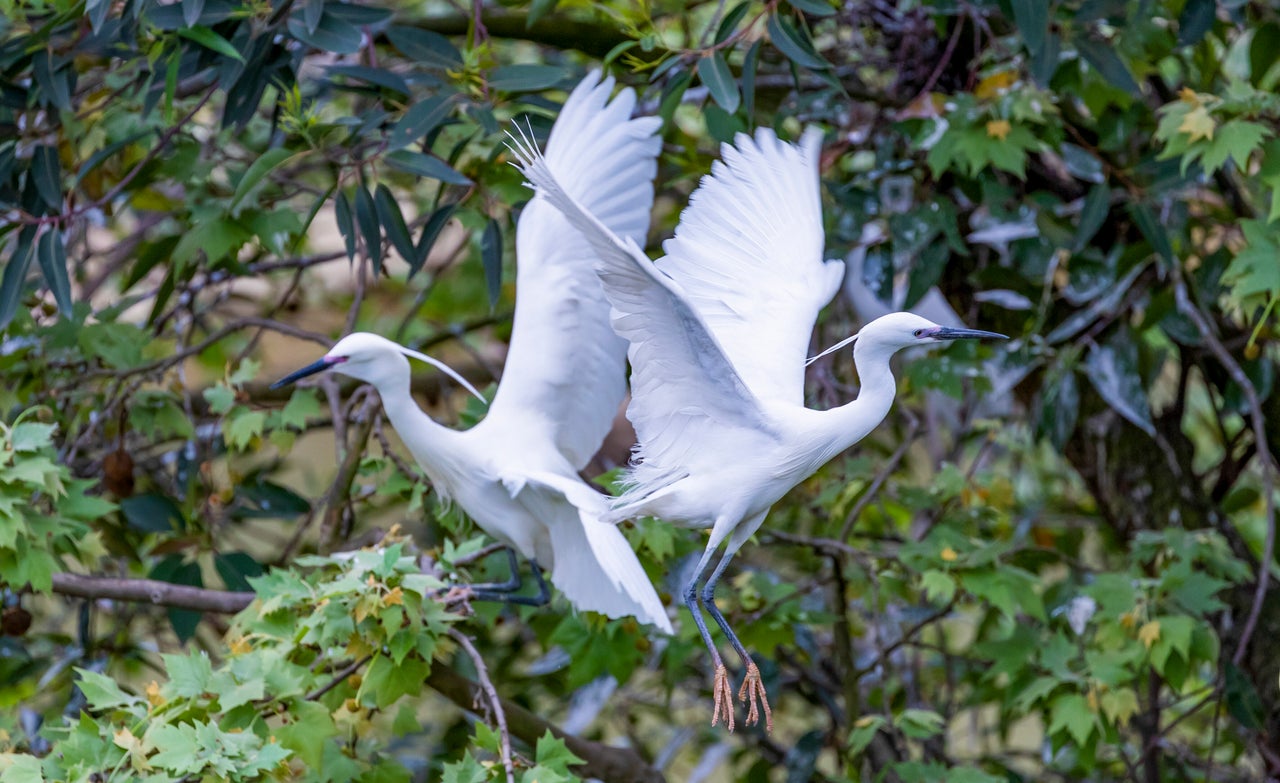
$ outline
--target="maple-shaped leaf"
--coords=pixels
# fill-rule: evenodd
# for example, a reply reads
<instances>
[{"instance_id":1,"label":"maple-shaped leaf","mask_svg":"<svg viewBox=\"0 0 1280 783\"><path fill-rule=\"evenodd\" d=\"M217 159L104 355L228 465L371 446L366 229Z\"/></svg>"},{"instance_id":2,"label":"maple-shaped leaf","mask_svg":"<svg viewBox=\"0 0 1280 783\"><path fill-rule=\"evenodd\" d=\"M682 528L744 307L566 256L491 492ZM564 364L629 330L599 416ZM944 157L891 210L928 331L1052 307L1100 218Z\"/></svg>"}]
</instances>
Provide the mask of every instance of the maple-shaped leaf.
<instances>
[{"instance_id":1,"label":"maple-shaped leaf","mask_svg":"<svg viewBox=\"0 0 1280 783\"><path fill-rule=\"evenodd\" d=\"M1209 137L1212 141L1201 157L1201 164L1207 175L1212 173L1223 166L1228 158L1232 159L1240 169L1244 169L1251 155L1271 133L1267 127L1255 122L1235 118L1223 124L1217 130L1216 135L1211 132Z\"/></svg>"},{"instance_id":2,"label":"maple-shaped leaf","mask_svg":"<svg viewBox=\"0 0 1280 783\"><path fill-rule=\"evenodd\" d=\"M1191 141L1202 139L1213 140L1216 123L1205 106L1201 105L1192 109L1186 113L1178 127L1178 131L1189 136Z\"/></svg>"}]
</instances>

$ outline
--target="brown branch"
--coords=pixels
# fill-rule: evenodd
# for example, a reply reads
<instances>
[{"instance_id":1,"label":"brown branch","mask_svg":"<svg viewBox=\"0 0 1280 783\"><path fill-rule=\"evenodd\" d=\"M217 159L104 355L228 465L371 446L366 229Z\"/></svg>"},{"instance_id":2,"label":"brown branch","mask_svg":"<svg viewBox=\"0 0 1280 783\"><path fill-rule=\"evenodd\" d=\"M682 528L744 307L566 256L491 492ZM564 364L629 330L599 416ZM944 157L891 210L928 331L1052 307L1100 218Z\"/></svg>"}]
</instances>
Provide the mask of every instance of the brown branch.
<instances>
[{"instance_id":1,"label":"brown branch","mask_svg":"<svg viewBox=\"0 0 1280 783\"><path fill-rule=\"evenodd\" d=\"M316 701L359 670L372 659L373 654L368 654L363 657L354 661L340 671L326 684L306 695L305 700L310 701Z\"/></svg>"},{"instance_id":2,"label":"brown branch","mask_svg":"<svg viewBox=\"0 0 1280 783\"><path fill-rule=\"evenodd\" d=\"M1206 344L1244 394L1250 413L1250 421L1259 458L1262 463L1262 492L1264 500L1266 530L1253 602L1241 633L1239 643L1232 657L1233 664L1240 665L1257 626L1269 585L1276 540L1276 527L1274 501L1274 477L1278 468L1276 460L1268 448L1265 419L1257 392L1242 368L1214 333L1206 316L1192 301L1179 268L1174 264L1175 296L1178 308L1195 324Z\"/></svg>"},{"instance_id":3,"label":"brown branch","mask_svg":"<svg viewBox=\"0 0 1280 783\"><path fill-rule=\"evenodd\" d=\"M455 628L450 628L447 633L467 654L472 661L480 681L480 685L486 696L490 706L493 721L496 725L500 739L500 759L504 768L507 783L515 783L514 769L510 744L510 733L501 700L489 676L487 667L482 657L469 638Z\"/></svg>"},{"instance_id":4,"label":"brown branch","mask_svg":"<svg viewBox=\"0 0 1280 783\"><path fill-rule=\"evenodd\" d=\"M666 783L663 774L649 764L632 748L614 747L568 734L521 706L499 697L511 734L530 745L535 745L538 739L548 732L564 741L567 748L585 762L576 772L583 778L595 778L616 783ZM482 687L438 662L433 664L425 683L462 709L470 711L483 696Z\"/></svg>"},{"instance_id":5,"label":"brown branch","mask_svg":"<svg viewBox=\"0 0 1280 783\"><path fill-rule=\"evenodd\" d=\"M225 613L236 613L248 606L256 598L253 592L234 592L181 585L149 579L90 576L68 573L54 573L53 578L53 591L58 594L89 599L109 599L142 603L189 610Z\"/></svg>"}]
</instances>

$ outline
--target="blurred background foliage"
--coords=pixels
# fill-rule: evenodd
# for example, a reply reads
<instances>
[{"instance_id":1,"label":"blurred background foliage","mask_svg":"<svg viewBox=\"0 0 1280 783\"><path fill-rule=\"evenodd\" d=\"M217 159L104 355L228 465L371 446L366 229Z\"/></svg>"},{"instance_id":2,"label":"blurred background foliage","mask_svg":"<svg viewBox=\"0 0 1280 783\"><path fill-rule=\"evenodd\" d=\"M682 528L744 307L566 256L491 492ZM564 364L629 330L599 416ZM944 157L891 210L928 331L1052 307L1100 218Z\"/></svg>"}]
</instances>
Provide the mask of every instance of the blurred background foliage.
<instances>
[{"instance_id":1,"label":"blurred background foliage","mask_svg":"<svg viewBox=\"0 0 1280 783\"><path fill-rule=\"evenodd\" d=\"M663 780L829 781L1258 780L1280 776L1280 603L1275 592L1276 302L1280 292L1280 15L1271 4L1241 0L985 0L923 4L902 0L444 2L0 0L0 586L0 780ZM823 160L828 255L847 258L851 277L814 338L820 348L884 310L906 307L1014 336L1004 347L961 346L904 363L899 404L877 433L790 494L731 575L721 600L765 672L778 729L728 734L705 725L711 675L687 615L671 640L567 609L468 608L448 585L498 574L504 560L455 512L441 509L381 418L376 395L327 379L315 387L274 393L266 384L354 328L383 333L450 361L481 385L498 377L514 299L513 217L528 194L505 158L502 133L519 116L543 135L570 85L601 62L665 120L653 254L723 140L762 125L794 138L809 123L827 129ZM643 520L628 530L665 597L674 594L701 536ZM827 407L857 394L848 355L813 367L810 404ZM414 387L435 415L464 427L484 412L428 373ZM597 474L626 458L625 430L597 459Z\"/></svg>"}]
</instances>

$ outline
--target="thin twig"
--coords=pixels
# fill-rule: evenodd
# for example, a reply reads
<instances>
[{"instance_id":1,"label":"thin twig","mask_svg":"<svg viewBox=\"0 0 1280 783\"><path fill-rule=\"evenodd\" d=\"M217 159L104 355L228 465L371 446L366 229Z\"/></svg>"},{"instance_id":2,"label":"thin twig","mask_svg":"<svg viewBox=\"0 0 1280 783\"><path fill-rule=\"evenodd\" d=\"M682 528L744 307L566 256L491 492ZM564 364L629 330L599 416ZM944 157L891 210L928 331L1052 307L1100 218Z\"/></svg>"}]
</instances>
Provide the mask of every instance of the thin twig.
<instances>
[{"instance_id":1,"label":"thin twig","mask_svg":"<svg viewBox=\"0 0 1280 783\"><path fill-rule=\"evenodd\" d=\"M368 654L363 657L353 662L341 670L326 684L306 695L305 700L310 701L316 701L334 688L360 669L372 659L373 654Z\"/></svg>"},{"instance_id":2,"label":"thin twig","mask_svg":"<svg viewBox=\"0 0 1280 783\"><path fill-rule=\"evenodd\" d=\"M510 736L503 707L490 678L483 659L468 637L455 628L450 628L447 633L470 657L476 670L479 683L490 703L493 720L497 727L500 740L500 758L505 771L507 783L515 783L514 771L510 743Z\"/></svg>"},{"instance_id":3,"label":"thin twig","mask_svg":"<svg viewBox=\"0 0 1280 783\"><path fill-rule=\"evenodd\" d=\"M1196 326L1208 347L1243 393L1250 411L1250 421L1257 449L1256 455L1261 459L1266 531L1253 602L1241 633L1239 643L1232 657L1233 664L1240 665L1257 626L1269 585L1276 540L1276 530L1274 500L1274 479L1277 463L1268 446L1265 420L1257 391L1241 367L1214 333L1206 316L1191 299L1180 270L1175 264L1173 271L1177 306Z\"/></svg>"},{"instance_id":4,"label":"thin twig","mask_svg":"<svg viewBox=\"0 0 1280 783\"><path fill-rule=\"evenodd\" d=\"M898 466L912 445L919 430L919 419L908 413L908 430L899 445L878 472L867 489L855 504L847 516L840 532L839 539L845 542L849 537L857 520L868 506L877 496L883 484Z\"/></svg>"}]
</instances>

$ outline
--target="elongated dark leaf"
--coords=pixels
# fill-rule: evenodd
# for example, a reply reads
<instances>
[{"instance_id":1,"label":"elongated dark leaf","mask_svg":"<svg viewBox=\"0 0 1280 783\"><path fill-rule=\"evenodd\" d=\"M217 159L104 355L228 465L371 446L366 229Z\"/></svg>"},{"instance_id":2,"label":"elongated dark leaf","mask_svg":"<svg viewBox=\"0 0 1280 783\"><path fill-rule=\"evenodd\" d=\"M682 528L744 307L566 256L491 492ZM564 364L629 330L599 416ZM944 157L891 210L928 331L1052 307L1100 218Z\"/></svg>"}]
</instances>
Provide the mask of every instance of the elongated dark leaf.
<instances>
[{"instance_id":1,"label":"elongated dark leaf","mask_svg":"<svg viewBox=\"0 0 1280 783\"><path fill-rule=\"evenodd\" d=\"M1217 4L1216 0L1187 0L1178 19L1178 37L1177 42L1179 46L1190 46L1198 44L1211 28L1216 17Z\"/></svg>"},{"instance_id":2,"label":"elongated dark leaf","mask_svg":"<svg viewBox=\"0 0 1280 783\"><path fill-rule=\"evenodd\" d=\"M261 565L251 556L244 552L237 552L223 553L219 552L214 554L214 567L228 590L246 592L252 589L248 579L260 576L264 573Z\"/></svg>"},{"instance_id":3,"label":"elongated dark leaf","mask_svg":"<svg viewBox=\"0 0 1280 783\"><path fill-rule=\"evenodd\" d=\"M366 189L360 187L356 189L355 206L355 218L365 242L366 251L371 262L375 276L381 275L382 266L382 246L380 229L375 205L372 197Z\"/></svg>"},{"instance_id":4,"label":"elongated dark leaf","mask_svg":"<svg viewBox=\"0 0 1280 783\"><path fill-rule=\"evenodd\" d=\"M181 0L181 4L184 23L189 27L195 26L199 21L205 5L205 0Z\"/></svg>"},{"instance_id":5,"label":"elongated dark leaf","mask_svg":"<svg viewBox=\"0 0 1280 783\"><path fill-rule=\"evenodd\" d=\"M779 14L775 13L769 16L766 25L770 39L776 48L791 61L800 66L814 70L825 70L831 66L817 54L807 34Z\"/></svg>"},{"instance_id":6,"label":"elongated dark leaf","mask_svg":"<svg viewBox=\"0 0 1280 783\"><path fill-rule=\"evenodd\" d=\"M344 192L338 192L335 197L335 219L340 233L344 241L344 246L350 262L354 262L356 249L356 236L350 203Z\"/></svg>"},{"instance_id":7,"label":"elongated dark leaf","mask_svg":"<svg viewBox=\"0 0 1280 783\"><path fill-rule=\"evenodd\" d=\"M715 43L722 43L733 34L751 7L751 0L747 0L738 4L723 17L717 29Z\"/></svg>"},{"instance_id":8,"label":"elongated dark leaf","mask_svg":"<svg viewBox=\"0 0 1280 783\"><path fill-rule=\"evenodd\" d=\"M41 145L35 149L32 159L30 173L34 181L36 191L44 203L52 210L56 212L61 210L62 204L61 170L56 148L51 145Z\"/></svg>"},{"instance_id":9,"label":"elongated dark leaf","mask_svg":"<svg viewBox=\"0 0 1280 783\"><path fill-rule=\"evenodd\" d=\"M559 0L534 0L531 4L525 26L526 30L531 29L541 19L546 15L552 12L556 6Z\"/></svg>"},{"instance_id":10,"label":"elongated dark leaf","mask_svg":"<svg viewBox=\"0 0 1280 783\"><path fill-rule=\"evenodd\" d=\"M794 8L802 12L812 16L823 17L834 15L837 9L830 4L827 0L787 0L788 4Z\"/></svg>"},{"instance_id":11,"label":"elongated dark leaf","mask_svg":"<svg viewBox=\"0 0 1280 783\"><path fill-rule=\"evenodd\" d=\"M409 88L403 77L387 69L356 65L339 64L328 67L327 73L331 78L335 76L344 76L388 89L405 96L410 94Z\"/></svg>"},{"instance_id":12,"label":"elongated dark leaf","mask_svg":"<svg viewBox=\"0 0 1280 783\"><path fill-rule=\"evenodd\" d=\"M416 256L416 249L399 206L390 190L383 183L376 186L374 199L378 217L388 238L395 249L407 263L412 264Z\"/></svg>"},{"instance_id":13,"label":"elongated dark leaf","mask_svg":"<svg viewBox=\"0 0 1280 783\"><path fill-rule=\"evenodd\" d=\"M740 95L737 84L722 53L717 50L711 56L698 59L697 70L700 79L707 88L714 101L729 114L735 113L740 104Z\"/></svg>"},{"instance_id":14,"label":"elongated dark leaf","mask_svg":"<svg viewBox=\"0 0 1280 783\"><path fill-rule=\"evenodd\" d=\"M120 508L129 527L142 532L151 532L168 533L185 528L184 516L179 506L171 499L162 495L149 493L132 496L121 501Z\"/></svg>"},{"instance_id":15,"label":"elongated dark leaf","mask_svg":"<svg viewBox=\"0 0 1280 783\"><path fill-rule=\"evenodd\" d=\"M745 114L749 122L754 114L755 98L755 86L761 41L756 39L748 50L744 58L741 83Z\"/></svg>"},{"instance_id":16,"label":"elongated dark leaf","mask_svg":"<svg viewBox=\"0 0 1280 783\"><path fill-rule=\"evenodd\" d=\"M151 571L150 578L175 584L199 587L203 587L201 571L198 563L186 561L183 555L171 554L162 559ZM194 635L203 613L196 611L170 608L167 613L172 627L180 642L184 643Z\"/></svg>"},{"instance_id":17,"label":"elongated dark leaf","mask_svg":"<svg viewBox=\"0 0 1280 783\"><path fill-rule=\"evenodd\" d=\"M423 230L415 249L415 256L412 261L408 277L412 277L422 268L429 256L430 252L442 230L452 216L457 207L457 203L448 203L435 210L424 226Z\"/></svg>"},{"instance_id":18,"label":"elongated dark leaf","mask_svg":"<svg viewBox=\"0 0 1280 783\"><path fill-rule=\"evenodd\" d=\"M438 126L451 112L453 105L448 96L435 96L415 104L409 108L391 130L388 142L390 150L398 150L424 137Z\"/></svg>"},{"instance_id":19,"label":"elongated dark leaf","mask_svg":"<svg viewBox=\"0 0 1280 783\"><path fill-rule=\"evenodd\" d=\"M495 307L501 294L502 274L502 238L500 225L496 219L490 218L483 233L481 244L481 254L489 300L491 308Z\"/></svg>"},{"instance_id":20,"label":"elongated dark leaf","mask_svg":"<svg viewBox=\"0 0 1280 783\"><path fill-rule=\"evenodd\" d=\"M1256 730L1264 726L1267 712L1252 681L1240 668L1227 661L1225 665L1225 699L1228 712L1247 729Z\"/></svg>"},{"instance_id":21,"label":"elongated dark leaf","mask_svg":"<svg viewBox=\"0 0 1280 783\"><path fill-rule=\"evenodd\" d=\"M112 4L111 0L89 0L86 2L85 13L89 18L91 29L96 36L101 32L107 17L107 13L110 9Z\"/></svg>"},{"instance_id":22,"label":"elongated dark leaf","mask_svg":"<svg viewBox=\"0 0 1280 783\"><path fill-rule=\"evenodd\" d=\"M32 66L34 75L43 97L60 110L68 111L72 109L69 69L59 69L54 60L52 53L46 50L42 50L35 53L32 58Z\"/></svg>"},{"instance_id":23,"label":"elongated dark leaf","mask_svg":"<svg viewBox=\"0 0 1280 783\"><path fill-rule=\"evenodd\" d=\"M472 181L438 158L421 153L403 149L390 153L384 157L384 161L395 168L408 173L453 184L470 185Z\"/></svg>"},{"instance_id":24,"label":"elongated dark leaf","mask_svg":"<svg viewBox=\"0 0 1280 783\"><path fill-rule=\"evenodd\" d=\"M392 18L392 11L387 8L344 2L328 2L325 8L325 14L330 15L340 22L354 27L377 26L385 23Z\"/></svg>"},{"instance_id":25,"label":"elongated dark leaf","mask_svg":"<svg viewBox=\"0 0 1280 783\"><path fill-rule=\"evenodd\" d=\"M353 54L359 50L362 40L362 34L359 28L341 20L331 12L332 4L326 6L314 30L309 30L306 21L296 14L290 16L287 25L289 33L297 40L316 49L337 54Z\"/></svg>"},{"instance_id":26,"label":"elongated dark leaf","mask_svg":"<svg viewBox=\"0 0 1280 783\"><path fill-rule=\"evenodd\" d=\"M304 26L308 33L314 33L318 27L324 11L325 4L324 0L308 0L303 10L303 18Z\"/></svg>"},{"instance_id":27,"label":"elongated dark leaf","mask_svg":"<svg viewBox=\"0 0 1280 783\"><path fill-rule=\"evenodd\" d=\"M519 92L546 89L554 86L569 78L571 74L569 70L558 66L526 64L499 67L492 70L488 79L488 85L491 89L501 92Z\"/></svg>"},{"instance_id":28,"label":"elongated dark leaf","mask_svg":"<svg viewBox=\"0 0 1280 783\"><path fill-rule=\"evenodd\" d=\"M281 147L277 147L266 151L250 165L238 183L228 208L234 211L239 204L268 174L299 153Z\"/></svg>"},{"instance_id":29,"label":"elongated dark leaf","mask_svg":"<svg viewBox=\"0 0 1280 783\"><path fill-rule=\"evenodd\" d=\"M387 30L387 36L393 45L406 56L422 65L441 68L453 68L461 65L463 61L461 53L448 38L434 32L403 25L394 25Z\"/></svg>"},{"instance_id":30,"label":"elongated dark leaf","mask_svg":"<svg viewBox=\"0 0 1280 783\"><path fill-rule=\"evenodd\" d=\"M1137 368L1137 346L1127 329L1120 329L1105 343L1095 344L1088 352L1085 363L1086 374L1093 386L1113 410L1150 436L1156 436L1145 389Z\"/></svg>"},{"instance_id":31,"label":"elongated dark leaf","mask_svg":"<svg viewBox=\"0 0 1280 783\"><path fill-rule=\"evenodd\" d=\"M72 310L72 302L65 250L60 232L51 229L45 231L38 242L36 255L46 283L53 294L59 310L63 317L70 317Z\"/></svg>"},{"instance_id":32,"label":"elongated dark leaf","mask_svg":"<svg viewBox=\"0 0 1280 783\"><path fill-rule=\"evenodd\" d=\"M85 176L89 174L105 161L127 146L150 134L152 131L141 131L112 143L95 152L78 169L72 185L73 188L79 185Z\"/></svg>"},{"instance_id":33,"label":"elongated dark leaf","mask_svg":"<svg viewBox=\"0 0 1280 783\"><path fill-rule=\"evenodd\" d=\"M1010 0L1016 25L1019 33L1033 57L1043 49L1048 29L1048 17L1049 5L1047 0Z\"/></svg>"},{"instance_id":34,"label":"elongated dark leaf","mask_svg":"<svg viewBox=\"0 0 1280 783\"><path fill-rule=\"evenodd\" d=\"M1032 76L1040 86L1047 89L1060 63L1062 40L1058 34L1052 31L1048 31L1045 36L1044 45L1030 57L1030 71Z\"/></svg>"},{"instance_id":35,"label":"elongated dark leaf","mask_svg":"<svg viewBox=\"0 0 1280 783\"><path fill-rule=\"evenodd\" d=\"M1057 450L1061 451L1074 433L1077 424L1079 409L1079 389L1076 375L1072 367L1058 367L1055 371L1048 373L1041 389L1037 433L1040 437L1046 437Z\"/></svg>"},{"instance_id":36,"label":"elongated dark leaf","mask_svg":"<svg viewBox=\"0 0 1280 783\"><path fill-rule=\"evenodd\" d=\"M1129 211L1140 231L1150 244L1155 252L1166 265L1174 263L1174 255L1168 231L1159 221L1154 213L1146 204L1138 203L1130 203Z\"/></svg>"},{"instance_id":37,"label":"elongated dark leaf","mask_svg":"<svg viewBox=\"0 0 1280 783\"><path fill-rule=\"evenodd\" d=\"M246 58L228 41L210 28L202 26L195 26L187 28L182 28L177 31L178 35L193 41L202 46L244 64Z\"/></svg>"},{"instance_id":38,"label":"elongated dark leaf","mask_svg":"<svg viewBox=\"0 0 1280 783\"><path fill-rule=\"evenodd\" d=\"M692 80L692 73L685 71L672 78L664 88L659 105L659 115L662 119L664 125L670 125L672 118Z\"/></svg>"},{"instance_id":39,"label":"elongated dark leaf","mask_svg":"<svg viewBox=\"0 0 1280 783\"><path fill-rule=\"evenodd\" d=\"M1249 50L1250 72L1251 81L1255 85L1260 85L1280 57L1280 24L1270 22L1257 28L1254 34Z\"/></svg>"},{"instance_id":40,"label":"elongated dark leaf","mask_svg":"<svg viewBox=\"0 0 1280 783\"><path fill-rule=\"evenodd\" d=\"M0 279L0 329L6 328L15 314L23 293L27 273L33 255L32 251L37 226L27 225L21 229L14 245L14 252L5 265L3 275Z\"/></svg>"},{"instance_id":41,"label":"elongated dark leaf","mask_svg":"<svg viewBox=\"0 0 1280 783\"><path fill-rule=\"evenodd\" d=\"M1080 36L1072 41L1079 52L1092 67L1096 70L1113 86L1135 95L1141 94L1139 86L1128 69L1110 44L1099 42Z\"/></svg>"},{"instance_id":42,"label":"elongated dark leaf","mask_svg":"<svg viewBox=\"0 0 1280 783\"><path fill-rule=\"evenodd\" d=\"M1094 186L1085 197L1081 212L1078 228L1072 247L1072 252L1078 252L1088 245L1105 221L1110 209L1110 188L1103 182Z\"/></svg>"}]
</instances>

